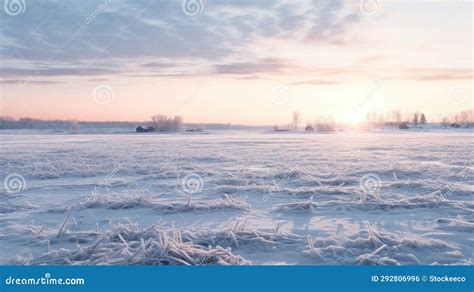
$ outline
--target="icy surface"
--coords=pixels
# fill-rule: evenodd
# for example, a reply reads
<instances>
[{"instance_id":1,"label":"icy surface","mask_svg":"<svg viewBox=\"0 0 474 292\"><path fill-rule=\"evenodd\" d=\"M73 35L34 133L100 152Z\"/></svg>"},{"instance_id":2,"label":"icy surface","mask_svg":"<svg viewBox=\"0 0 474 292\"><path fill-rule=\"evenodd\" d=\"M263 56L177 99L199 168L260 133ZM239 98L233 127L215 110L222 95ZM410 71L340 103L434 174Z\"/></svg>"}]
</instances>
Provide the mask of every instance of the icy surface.
<instances>
[{"instance_id":1,"label":"icy surface","mask_svg":"<svg viewBox=\"0 0 474 292\"><path fill-rule=\"evenodd\" d=\"M22 133L0 133L0 168L2 181L12 174L20 174L24 179L24 187L12 192L5 183L0 192L0 264L9 264L303 264L307 265L334 264L381 265L434 264L471 264L474 224L473 131L450 131L433 132L331 133L214 132L197 134L115 134L75 135Z\"/></svg>"}]
</instances>

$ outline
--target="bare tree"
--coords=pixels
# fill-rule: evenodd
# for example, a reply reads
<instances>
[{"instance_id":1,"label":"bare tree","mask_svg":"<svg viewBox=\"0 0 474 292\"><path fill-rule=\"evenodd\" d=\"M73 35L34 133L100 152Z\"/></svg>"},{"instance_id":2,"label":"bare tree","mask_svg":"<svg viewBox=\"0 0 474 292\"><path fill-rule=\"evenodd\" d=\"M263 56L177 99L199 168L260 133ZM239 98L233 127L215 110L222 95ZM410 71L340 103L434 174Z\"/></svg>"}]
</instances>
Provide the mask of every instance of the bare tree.
<instances>
[{"instance_id":1,"label":"bare tree","mask_svg":"<svg viewBox=\"0 0 474 292\"><path fill-rule=\"evenodd\" d=\"M441 125L445 128L449 126L450 122L448 118L446 117L444 117L441 121Z\"/></svg>"},{"instance_id":2,"label":"bare tree","mask_svg":"<svg viewBox=\"0 0 474 292\"><path fill-rule=\"evenodd\" d=\"M396 115L396 122L398 126L402 121L402 115L400 110L397 110L395 111Z\"/></svg>"},{"instance_id":3,"label":"bare tree","mask_svg":"<svg viewBox=\"0 0 474 292\"><path fill-rule=\"evenodd\" d=\"M420 121L420 125L421 124L423 125L427 123L426 117L424 113L421 113Z\"/></svg>"},{"instance_id":4,"label":"bare tree","mask_svg":"<svg viewBox=\"0 0 474 292\"><path fill-rule=\"evenodd\" d=\"M76 121L71 121L71 123L68 129L69 132L73 134L75 134L79 133L80 129L80 124Z\"/></svg>"},{"instance_id":5,"label":"bare tree","mask_svg":"<svg viewBox=\"0 0 474 292\"><path fill-rule=\"evenodd\" d=\"M164 132L179 131L183 126L183 121L182 117L178 116L176 116L173 118L163 115L158 114L151 116L151 118L152 122L151 123L155 131Z\"/></svg>"},{"instance_id":6,"label":"bare tree","mask_svg":"<svg viewBox=\"0 0 474 292\"><path fill-rule=\"evenodd\" d=\"M468 111L463 111L459 113L460 117L460 122L463 124L468 124L469 122L469 115Z\"/></svg>"},{"instance_id":7,"label":"bare tree","mask_svg":"<svg viewBox=\"0 0 474 292\"><path fill-rule=\"evenodd\" d=\"M295 131L298 131L298 125L300 122L302 118L301 114L297 111L296 110L293 114L292 121L292 125Z\"/></svg>"},{"instance_id":8,"label":"bare tree","mask_svg":"<svg viewBox=\"0 0 474 292\"><path fill-rule=\"evenodd\" d=\"M336 124L332 117L328 117L320 116L315 121L315 128L320 132L330 132L334 131Z\"/></svg>"},{"instance_id":9,"label":"bare tree","mask_svg":"<svg viewBox=\"0 0 474 292\"><path fill-rule=\"evenodd\" d=\"M413 123L415 127L417 127L419 123L419 115L416 111L413 118Z\"/></svg>"},{"instance_id":10,"label":"bare tree","mask_svg":"<svg viewBox=\"0 0 474 292\"><path fill-rule=\"evenodd\" d=\"M453 117L453 119L455 123L459 123L460 117L460 115L459 114L455 114Z\"/></svg>"},{"instance_id":11,"label":"bare tree","mask_svg":"<svg viewBox=\"0 0 474 292\"><path fill-rule=\"evenodd\" d=\"M395 128L396 126L397 128L399 124L400 124L402 119L402 115L400 110L392 110L392 123L394 123Z\"/></svg>"},{"instance_id":12,"label":"bare tree","mask_svg":"<svg viewBox=\"0 0 474 292\"><path fill-rule=\"evenodd\" d=\"M377 122L377 126L383 131L384 127L384 118L383 114L382 114L378 116Z\"/></svg>"},{"instance_id":13,"label":"bare tree","mask_svg":"<svg viewBox=\"0 0 474 292\"><path fill-rule=\"evenodd\" d=\"M176 130L177 131L182 130L184 126L183 119L181 116L175 116L174 119L174 123Z\"/></svg>"}]
</instances>

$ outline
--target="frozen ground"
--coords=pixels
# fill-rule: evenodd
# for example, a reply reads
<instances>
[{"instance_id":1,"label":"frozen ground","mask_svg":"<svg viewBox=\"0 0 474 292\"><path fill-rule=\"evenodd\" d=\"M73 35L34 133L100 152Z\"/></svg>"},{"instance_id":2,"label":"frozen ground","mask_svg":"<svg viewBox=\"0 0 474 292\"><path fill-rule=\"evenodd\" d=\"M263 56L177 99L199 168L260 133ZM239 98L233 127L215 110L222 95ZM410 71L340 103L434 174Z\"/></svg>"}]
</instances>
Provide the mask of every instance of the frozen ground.
<instances>
[{"instance_id":1,"label":"frozen ground","mask_svg":"<svg viewBox=\"0 0 474 292\"><path fill-rule=\"evenodd\" d=\"M0 175L4 183L0 193L0 264L299 264L310 265L333 264L407 265L428 264L471 264L474 224L473 132L466 131L412 132L356 133L310 134L239 132L196 134L117 134L103 135L24 134L0 133Z\"/></svg>"}]
</instances>

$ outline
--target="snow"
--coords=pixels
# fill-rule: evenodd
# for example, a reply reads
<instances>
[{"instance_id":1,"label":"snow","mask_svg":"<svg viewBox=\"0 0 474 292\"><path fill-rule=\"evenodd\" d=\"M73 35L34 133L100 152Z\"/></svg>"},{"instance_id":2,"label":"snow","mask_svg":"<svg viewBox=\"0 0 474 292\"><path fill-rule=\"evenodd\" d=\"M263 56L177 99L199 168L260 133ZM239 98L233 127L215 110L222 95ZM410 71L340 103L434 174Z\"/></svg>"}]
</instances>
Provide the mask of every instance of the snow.
<instances>
[{"instance_id":1,"label":"snow","mask_svg":"<svg viewBox=\"0 0 474 292\"><path fill-rule=\"evenodd\" d=\"M0 132L0 176L5 180L0 192L0 264L82 264L197 265L208 264L231 265L249 264L258 265L328 265L338 264L363 265L472 264L474 219L473 130L390 131L367 133L283 133L248 131L212 131L205 134L180 133L143 135L128 133L76 135L28 131L22 133ZM14 175L20 175L24 180L16 180L17 185L8 181Z\"/></svg>"}]
</instances>

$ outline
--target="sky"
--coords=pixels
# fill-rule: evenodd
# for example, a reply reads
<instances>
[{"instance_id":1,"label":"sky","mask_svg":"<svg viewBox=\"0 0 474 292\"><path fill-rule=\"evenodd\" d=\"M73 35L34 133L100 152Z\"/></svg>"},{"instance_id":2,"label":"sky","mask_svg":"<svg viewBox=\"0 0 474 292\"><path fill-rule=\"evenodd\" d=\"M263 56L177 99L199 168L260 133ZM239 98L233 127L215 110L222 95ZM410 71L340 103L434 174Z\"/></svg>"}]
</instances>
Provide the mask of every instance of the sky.
<instances>
[{"instance_id":1,"label":"sky","mask_svg":"<svg viewBox=\"0 0 474 292\"><path fill-rule=\"evenodd\" d=\"M138 0L133 1L113 0L90 1L54 0L5 0L0 15L0 50L1 60L0 83L0 116L27 117L50 119L145 121L153 114L180 115L188 122L222 123L264 125L288 122L293 111L299 111L305 120L312 120L320 116L330 116L339 121L355 123L364 119L368 112L385 112L396 108L408 113L417 111L424 112L430 121L448 114L473 108L473 1L297 0Z\"/></svg>"}]
</instances>

